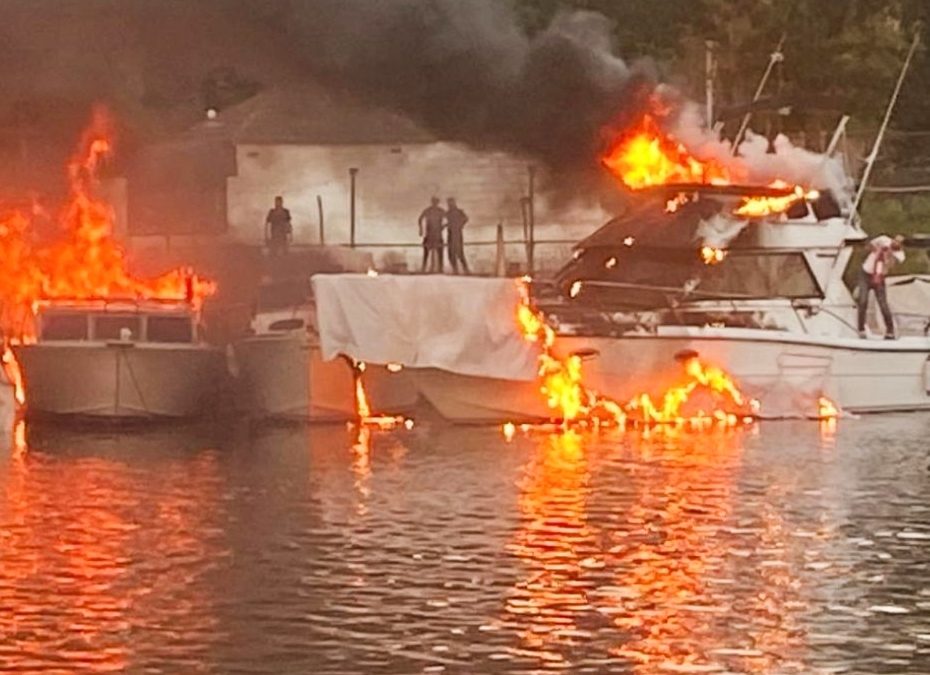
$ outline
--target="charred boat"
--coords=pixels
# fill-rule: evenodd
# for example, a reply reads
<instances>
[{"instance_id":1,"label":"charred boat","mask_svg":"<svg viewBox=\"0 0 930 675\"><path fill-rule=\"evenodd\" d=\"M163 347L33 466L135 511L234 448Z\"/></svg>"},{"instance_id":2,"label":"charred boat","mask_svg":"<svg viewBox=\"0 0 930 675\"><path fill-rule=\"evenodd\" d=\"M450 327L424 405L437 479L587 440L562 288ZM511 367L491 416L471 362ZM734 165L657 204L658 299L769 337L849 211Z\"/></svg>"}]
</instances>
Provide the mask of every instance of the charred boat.
<instances>
[{"instance_id":1,"label":"charred boat","mask_svg":"<svg viewBox=\"0 0 930 675\"><path fill-rule=\"evenodd\" d=\"M196 417L208 410L222 386L225 367L222 350L206 344L202 336L198 313L186 302L146 300L142 301L95 300L46 303L39 307L36 317L36 341L12 347L23 377L26 414L31 417L47 416L104 420L147 420Z\"/></svg>"}]
</instances>

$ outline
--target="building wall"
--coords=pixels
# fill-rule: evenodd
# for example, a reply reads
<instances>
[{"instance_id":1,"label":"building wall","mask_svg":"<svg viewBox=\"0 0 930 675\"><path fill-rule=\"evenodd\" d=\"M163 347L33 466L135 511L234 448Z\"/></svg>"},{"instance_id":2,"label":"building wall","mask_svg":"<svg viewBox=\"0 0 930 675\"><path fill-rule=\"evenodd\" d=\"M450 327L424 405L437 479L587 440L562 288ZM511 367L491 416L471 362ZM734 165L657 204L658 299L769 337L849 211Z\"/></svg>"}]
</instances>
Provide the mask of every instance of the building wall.
<instances>
[{"instance_id":1,"label":"building wall","mask_svg":"<svg viewBox=\"0 0 930 675\"><path fill-rule=\"evenodd\" d=\"M521 201L528 191L528 165L504 154L475 152L458 145L434 143L402 146L372 145L346 146L240 145L237 149L238 175L228 180L229 236L239 241L256 244L262 242L264 218L276 194L282 195L293 217L295 244L316 244L320 242L317 196L322 200L326 244L349 244L350 167L357 167L356 244L365 247L376 244L408 244L408 248L371 247L380 266L402 258L412 270L418 267L421 254L416 220L433 194L443 199L453 195L471 219L465 231L469 258L478 271L490 271L496 251L493 245L473 245L477 242L494 242L498 222L503 225L506 240L523 240ZM565 209L550 208L544 195L537 193L536 239L564 239L575 241L602 224L608 217L600 208L576 206ZM535 256L540 264L556 265L565 259L570 246L539 245ZM523 245L507 246L507 260L520 263L526 259Z\"/></svg>"}]
</instances>

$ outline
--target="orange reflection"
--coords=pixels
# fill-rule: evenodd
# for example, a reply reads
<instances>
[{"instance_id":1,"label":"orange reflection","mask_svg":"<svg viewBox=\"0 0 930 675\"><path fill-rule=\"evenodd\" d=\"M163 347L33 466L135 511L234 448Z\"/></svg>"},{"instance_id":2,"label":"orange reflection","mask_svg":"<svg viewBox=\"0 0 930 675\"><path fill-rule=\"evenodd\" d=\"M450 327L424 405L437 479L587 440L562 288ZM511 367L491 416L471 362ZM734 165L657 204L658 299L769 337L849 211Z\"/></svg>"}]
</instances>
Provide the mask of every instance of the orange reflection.
<instances>
[{"instance_id":1,"label":"orange reflection","mask_svg":"<svg viewBox=\"0 0 930 675\"><path fill-rule=\"evenodd\" d=\"M516 626L524 648L541 660L549 664L565 662L560 647L572 644L579 631L576 618L587 603L584 577L587 570L598 566L594 532L587 522L587 510L589 466L582 437L575 430L543 437L522 481L519 503L523 524L509 550L526 565L526 578L517 583L506 603L508 622Z\"/></svg>"},{"instance_id":2,"label":"orange reflection","mask_svg":"<svg viewBox=\"0 0 930 675\"><path fill-rule=\"evenodd\" d=\"M219 472L214 452L141 467L125 460L126 440L102 439L98 436L68 439L59 452L27 451L26 426L16 426L16 451L0 471L0 520L4 525L3 545L0 549L0 607L0 634L6 635L6 651L21 654L27 670L35 667L36 658L45 659L54 643L56 663L68 663L70 668L112 673L138 669L136 637L164 634L167 625L174 634L208 635L216 631L216 621L211 617L209 589L191 577L191 563L220 559L224 553L204 533L218 528L216 507L221 504L218 488ZM197 501L175 486L191 481L197 483ZM155 570L136 567L140 557L160 562ZM138 513L147 511L147 528L139 528ZM134 451L147 449L135 441L128 446ZM98 452L97 444L114 446Z\"/></svg>"},{"instance_id":3,"label":"orange reflection","mask_svg":"<svg viewBox=\"0 0 930 675\"><path fill-rule=\"evenodd\" d=\"M618 596L607 596L616 625L628 638L613 652L637 665L637 672L653 672L659 668L688 668L711 667L715 661L704 652L713 645L715 636L707 634L708 617L727 609L715 605L707 580L710 567L726 555L725 546L717 535L731 514L733 483L732 472L739 462L741 446L739 430L719 430L709 433L681 433L671 429L672 433L648 434L633 437L631 453L649 460L638 477L637 496L629 511L630 536L619 537L611 550L618 568L616 586L630 590ZM704 651L695 650L696 637L704 634Z\"/></svg>"},{"instance_id":4,"label":"orange reflection","mask_svg":"<svg viewBox=\"0 0 930 675\"><path fill-rule=\"evenodd\" d=\"M744 442L758 427L717 427L694 432L685 427L654 427L608 436L597 432L581 435L576 432L540 436L537 450L526 466L519 501L522 523L509 550L522 562L525 573L508 597L503 627L515 630L522 644L516 655L533 657L547 666L570 668L573 645L603 639L606 631L590 632L590 627L610 622L615 628L604 647L617 664L629 664L636 673L729 671L763 673L796 666L805 638L796 613L802 609L798 551L790 546L790 528L783 523L776 487L762 504L745 505L737 481L741 478ZM612 508L605 514L598 504L617 484L630 499L617 510L618 493L605 498ZM609 461L599 462L606 447L610 453Z\"/></svg>"}]
</instances>

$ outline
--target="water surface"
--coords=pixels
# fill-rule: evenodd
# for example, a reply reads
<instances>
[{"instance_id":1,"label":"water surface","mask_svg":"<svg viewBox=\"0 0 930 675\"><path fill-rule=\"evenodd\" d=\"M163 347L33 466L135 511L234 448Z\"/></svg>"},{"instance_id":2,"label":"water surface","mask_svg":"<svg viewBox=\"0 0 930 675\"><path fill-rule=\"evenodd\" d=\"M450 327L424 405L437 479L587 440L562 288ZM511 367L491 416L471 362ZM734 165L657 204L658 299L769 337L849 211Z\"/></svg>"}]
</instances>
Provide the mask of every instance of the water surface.
<instances>
[{"instance_id":1,"label":"water surface","mask_svg":"<svg viewBox=\"0 0 930 675\"><path fill-rule=\"evenodd\" d=\"M764 424L743 430L697 434L536 435L506 443L497 429L428 427L359 439L343 427L274 427L234 430L191 427L116 434L48 427L20 428L17 442L0 456L0 667L15 671L91 671L391 673L522 673L543 672L930 673L930 474L927 470L930 415L894 415L843 421L834 429L809 422Z\"/></svg>"}]
</instances>

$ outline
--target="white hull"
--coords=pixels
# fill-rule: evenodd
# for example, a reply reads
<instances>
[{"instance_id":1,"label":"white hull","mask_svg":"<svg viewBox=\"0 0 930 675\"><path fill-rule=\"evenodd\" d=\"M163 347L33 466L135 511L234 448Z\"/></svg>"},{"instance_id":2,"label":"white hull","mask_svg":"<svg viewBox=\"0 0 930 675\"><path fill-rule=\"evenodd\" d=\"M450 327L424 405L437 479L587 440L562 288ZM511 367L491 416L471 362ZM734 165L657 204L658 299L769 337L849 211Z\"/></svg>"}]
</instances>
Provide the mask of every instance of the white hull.
<instances>
[{"instance_id":1,"label":"white hull","mask_svg":"<svg viewBox=\"0 0 930 675\"><path fill-rule=\"evenodd\" d=\"M343 360L323 361L318 347L304 334L283 334L251 337L239 341L234 347L244 406L254 417L301 420L320 422L342 422L352 420L357 416L352 368ZM405 371L390 373L385 369L371 367L364 373L363 380L373 413L402 413L410 410L416 403L417 393L409 384Z\"/></svg>"},{"instance_id":2,"label":"white hull","mask_svg":"<svg viewBox=\"0 0 930 675\"><path fill-rule=\"evenodd\" d=\"M761 401L763 416L815 415L817 411L817 399L823 394L849 412L868 412L930 409L930 340L923 338L904 338L894 341L835 338L753 329L662 327L657 334L627 335L616 337L582 337L560 336L556 346L565 353L593 348L598 354L585 361L585 383L593 389L622 402L642 392L654 393L681 372L674 355L685 350L695 351L705 360L726 370L747 394Z\"/></svg>"},{"instance_id":3,"label":"white hull","mask_svg":"<svg viewBox=\"0 0 930 675\"><path fill-rule=\"evenodd\" d=\"M548 420L551 416L538 381L520 381L462 375L436 369L417 369L410 371L413 381L421 395L445 419L451 422L466 424L521 422L535 422Z\"/></svg>"},{"instance_id":4,"label":"white hull","mask_svg":"<svg viewBox=\"0 0 930 675\"><path fill-rule=\"evenodd\" d=\"M97 418L181 418L198 416L212 402L222 382L224 363L221 351L211 347L187 344L56 342L17 346L14 351L23 373L27 415L83 416Z\"/></svg>"}]
</instances>

